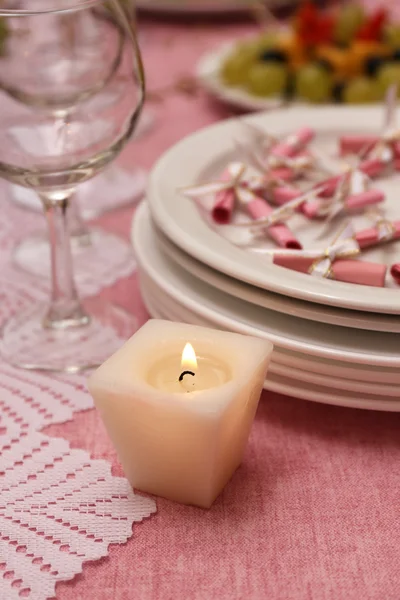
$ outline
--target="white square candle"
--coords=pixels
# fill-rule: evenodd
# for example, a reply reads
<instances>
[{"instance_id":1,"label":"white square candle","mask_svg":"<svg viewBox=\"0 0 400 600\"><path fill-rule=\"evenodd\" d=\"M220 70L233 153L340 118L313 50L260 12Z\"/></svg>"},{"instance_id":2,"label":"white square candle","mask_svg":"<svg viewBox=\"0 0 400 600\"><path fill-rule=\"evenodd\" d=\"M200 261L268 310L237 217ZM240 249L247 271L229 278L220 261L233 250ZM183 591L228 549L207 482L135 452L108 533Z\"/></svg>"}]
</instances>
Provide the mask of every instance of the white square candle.
<instances>
[{"instance_id":1,"label":"white square candle","mask_svg":"<svg viewBox=\"0 0 400 600\"><path fill-rule=\"evenodd\" d=\"M271 343L260 339L196 326L151 319L92 375L89 382L89 388L118 454L126 475L132 486L140 490L186 504L210 507L241 462L261 392L273 347Z\"/></svg>"}]
</instances>

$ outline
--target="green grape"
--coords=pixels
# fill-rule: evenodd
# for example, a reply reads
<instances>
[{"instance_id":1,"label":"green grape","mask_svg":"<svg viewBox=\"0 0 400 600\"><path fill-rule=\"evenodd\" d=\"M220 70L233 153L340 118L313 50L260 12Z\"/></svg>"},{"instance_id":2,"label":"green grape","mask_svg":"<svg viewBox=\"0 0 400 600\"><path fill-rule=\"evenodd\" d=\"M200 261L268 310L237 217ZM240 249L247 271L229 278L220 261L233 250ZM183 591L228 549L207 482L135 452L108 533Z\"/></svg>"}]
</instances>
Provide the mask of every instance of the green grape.
<instances>
[{"instance_id":1,"label":"green grape","mask_svg":"<svg viewBox=\"0 0 400 600\"><path fill-rule=\"evenodd\" d=\"M254 49L257 54L261 53L266 50L277 47L278 43L278 38L276 34L269 33L265 33L252 42L249 42L248 46Z\"/></svg>"},{"instance_id":2,"label":"green grape","mask_svg":"<svg viewBox=\"0 0 400 600\"><path fill-rule=\"evenodd\" d=\"M343 92L343 99L345 103L356 104L361 104L374 102L378 100L380 96L380 89L377 81L371 78L360 76L349 82Z\"/></svg>"},{"instance_id":3,"label":"green grape","mask_svg":"<svg viewBox=\"0 0 400 600\"><path fill-rule=\"evenodd\" d=\"M257 54L254 50L245 46L240 46L226 59L221 70L221 75L224 82L229 85L242 85L246 83L248 73L251 66L256 61Z\"/></svg>"},{"instance_id":4,"label":"green grape","mask_svg":"<svg viewBox=\"0 0 400 600\"><path fill-rule=\"evenodd\" d=\"M299 97L309 101L317 103L329 100L331 96L333 88L333 76L322 66L311 64L300 69L297 74L295 84L295 89L296 93Z\"/></svg>"},{"instance_id":5,"label":"green grape","mask_svg":"<svg viewBox=\"0 0 400 600\"><path fill-rule=\"evenodd\" d=\"M377 81L381 91L382 96L383 96L388 87L393 84L398 84L398 96L400 96L400 64L397 62L389 62L381 67L378 73Z\"/></svg>"},{"instance_id":6,"label":"green grape","mask_svg":"<svg viewBox=\"0 0 400 600\"><path fill-rule=\"evenodd\" d=\"M258 59L261 54L265 51L276 46L277 40L276 35L272 34L265 34L252 40L238 44L233 51L227 58L224 63L221 70L221 75L225 83L232 86L245 84L247 80L247 75L250 68Z\"/></svg>"},{"instance_id":7,"label":"green grape","mask_svg":"<svg viewBox=\"0 0 400 600\"><path fill-rule=\"evenodd\" d=\"M249 70L247 81L247 89L254 95L267 97L281 94L284 92L288 79L288 71L285 65L279 64L275 62L254 63Z\"/></svg>"},{"instance_id":8,"label":"green grape","mask_svg":"<svg viewBox=\"0 0 400 600\"><path fill-rule=\"evenodd\" d=\"M386 27L384 31L384 40L391 48L396 49L400 48L400 26L395 24L391 24Z\"/></svg>"},{"instance_id":9,"label":"green grape","mask_svg":"<svg viewBox=\"0 0 400 600\"><path fill-rule=\"evenodd\" d=\"M351 3L343 7L339 13L335 28L334 36L336 43L348 45L354 37L357 31L363 22L365 18L364 10L360 5Z\"/></svg>"}]
</instances>

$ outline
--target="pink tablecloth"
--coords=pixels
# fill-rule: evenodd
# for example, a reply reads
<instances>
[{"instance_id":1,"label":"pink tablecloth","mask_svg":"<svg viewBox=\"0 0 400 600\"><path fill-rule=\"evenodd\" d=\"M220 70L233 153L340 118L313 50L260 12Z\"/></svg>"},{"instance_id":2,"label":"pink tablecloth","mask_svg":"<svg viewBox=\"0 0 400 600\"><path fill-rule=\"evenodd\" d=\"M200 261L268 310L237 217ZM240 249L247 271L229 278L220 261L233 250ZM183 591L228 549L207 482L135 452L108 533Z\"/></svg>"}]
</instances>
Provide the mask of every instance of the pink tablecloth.
<instances>
[{"instance_id":1,"label":"pink tablecloth","mask_svg":"<svg viewBox=\"0 0 400 600\"><path fill-rule=\"evenodd\" d=\"M64 600L400 600L400 415L357 411L320 405L264 393L244 463L210 511L205 511L158 500L158 515L136 528L134 536L125 546L111 548L110 557L100 562L86 565L83 573L72 582L58 585L58 599ZM180 75L191 71L196 57L223 38L246 30L246 26L216 26L162 25L146 22L142 27L145 58L150 88L163 87ZM148 136L136 144L135 151L123 157L127 164L140 164L148 168L166 148L189 132L229 115L228 111L213 104L203 94L193 97L174 94L157 106L157 124ZM121 471L114 450L95 411L79 414L68 424L48 429L51 434L68 438L74 447L85 448L95 456L110 460L116 474ZM147 318L133 277L119 283L106 293L140 316L141 322ZM131 213L124 211L102 218L101 225L128 236Z\"/></svg>"}]
</instances>

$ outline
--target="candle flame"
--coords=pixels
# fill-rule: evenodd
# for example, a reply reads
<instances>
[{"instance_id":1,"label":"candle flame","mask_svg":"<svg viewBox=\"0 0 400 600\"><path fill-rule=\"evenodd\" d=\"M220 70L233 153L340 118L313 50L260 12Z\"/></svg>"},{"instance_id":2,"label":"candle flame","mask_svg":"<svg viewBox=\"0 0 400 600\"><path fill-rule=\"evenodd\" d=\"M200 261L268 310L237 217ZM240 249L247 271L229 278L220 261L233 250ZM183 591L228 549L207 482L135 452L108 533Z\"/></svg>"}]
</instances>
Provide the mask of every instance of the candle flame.
<instances>
[{"instance_id":1,"label":"candle flame","mask_svg":"<svg viewBox=\"0 0 400 600\"><path fill-rule=\"evenodd\" d=\"M182 354L181 365L182 369L188 369L193 371L197 369L197 360L195 352L193 346L189 343L187 343L184 348Z\"/></svg>"}]
</instances>

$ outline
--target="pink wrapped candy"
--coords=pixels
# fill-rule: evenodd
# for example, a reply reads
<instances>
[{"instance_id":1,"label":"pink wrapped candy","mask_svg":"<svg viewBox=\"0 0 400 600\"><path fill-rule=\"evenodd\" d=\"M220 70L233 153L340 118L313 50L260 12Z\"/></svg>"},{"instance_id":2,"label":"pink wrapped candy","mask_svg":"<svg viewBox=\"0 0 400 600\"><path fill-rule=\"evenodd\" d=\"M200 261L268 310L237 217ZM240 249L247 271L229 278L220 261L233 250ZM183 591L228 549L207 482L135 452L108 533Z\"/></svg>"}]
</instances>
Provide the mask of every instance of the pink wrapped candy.
<instances>
[{"instance_id":1,"label":"pink wrapped candy","mask_svg":"<svg viewBox=\"0 0 400 600\"><path fill-rule=\"evenodd\" d=\"M369 177L373 178L381 174L383 170L387 168L387 165L378 159L367 159L360 162L357 167L357 170L363 173ZM343 173L341 173L328 178L319 184L323 186L323 190L318 194L322 197L329 197L333 195L336 191L339 184L343 177Z\"/></svg>"},{"instance_id":2,"label":"pink wrapped candy","mask_svg":"<svg viewBox=\"0 0 400 600\"><path fill-rule=\"evenodd\" d=\"M315 134L314 130L309 127L302 127L294 133L290 135L285 139L274 146L271 151L274 156L291 157L298 153L302 149L314 138Z\"/></svg>"},{"instance_id":3,"label":"pink wrapped candy","mask_svg":"<svg viewBox=\"0 0 400 600\"><path fill-rule=\"evenodd\" d=\"M342 208L347 211L353 211L371 205L375 205L384 201L385 197L383 193L379 190L371 189L360 193L347 196L342 203ZM326 202L317 198L316 199L303 203L301 207L303 214L309 218L313 218L324 217L326 214Z\"/></svg>"},{"instance_id":4,"label":"pink wrapped candy","mask_svg":"<svg viewBox=\"0 0 400 600\"><path fill-rule=\"evenodd\" d=\"M295 187L285 185L287 186L280 186L273 189L271 193L273 202L279 206L281 206L289 202L299 196L299 190Z\"/></svg>"},{"instance_id":5,"label":"pink wrapped candy","mask_svg":"<svg viewBox=\"0 0 400 600\"><path fill-rule=\"evenodd\" d=\"M379 139L380 138L376 135L357 134L353 135L344 135L339 138L339 150L341 155L356 154L369 150L378 143Z\"/></svg>"},{"instance_id":6,"label":"pink wrapped candy","mask_svg":"<svg viewBox=\"0 0 400 600\"><path fill-rule=\"evenodd\" d=\"M387 163L379 159L375 158L368 158L362 161L361 161L358 168L371 178L379 177L387 168Z\"/></svg>"},{"instance_id":7,"label":"pink wrapped candy","mask_svg":"<svg viewBox=\"0 0 400 600\"><path fill-rule=\"evenodd\" d=\"M236 195L235 187L240 184L240 182L245 171L245 166L240 163L232 163L228 168L224 170L221 176L221 182L233 183L230 187L216 192L215 197L215 202L211 212L213 220L219 224L227 224L231 221L233 213L235 207Z\"/></svg>"},{"instance_id":8,"label":"pink wrapped candy","mask_svg":"<svg viewBox=\"0 0 400 600\"><path fill-rule=\"evenodd\" d=\"M289 228L284 223L280 223L270 226L265 230L278 246L290 249L302 249L302 245L296 238ZM263 199L259 197L253 197L255 198L244 205L246 212L255 220L266 218L273 213L273 208Z\"/></svg>"},{"instance_id":9,"label":"pink wrapped candy","mask_svg":"<svg viewBox=\"0 0 400 600\"><path fill-rule=\"evenodd\" d=\"M247 167L244 163L236 162L232 162L224 171L221 176L220 180L209 182L195 186L186 188L182 191L186 196L192 199L198 199L205 196L214 196L214 203L211 212L212 219L219 224L227 224L231 221L237 200L241 192L247 189L247 181L244 177L246 172Z\"/></svg>"},{"instance_id":10,"label":"pink wrapped candy","mask_svg":"<svg viewBox=\"0 0 400 600\"><path fill-rule=\"evenodd\" d=\"M361 249L362 249L377 245L385 241L395 240L400 239L400 221L396 221L391 224L391 228L390 237L382 240L378 226L374 226L360 231L355 234L355 238Z\"/></svg>"},{"instance_id":11,"label":"pink wrapped candy","mask_svg":"<svg viewBox=\"0 0 400 600\"><path fill-rule=\"evenodd\" d=\"M343 282L380 287L384 286L387 267L383 265L353 260L360 252L360 248L354 236L353 228L349 222L332 243L322 250L306 250L297 252L285 251L276 251L273 255L274 264L297 271L310 274L315 277L326 278L333 278Z\"/></svg>"},{"instance_id":12,"label":"pink wrapped candy","mask_svg":"<svg viewBox=\"0 0 400 600\"><path fill-rule=\"evenodd\" d=\"M217 223L222 225L227 224L231 221L235 205L235 194L233 190L230 189L217 192L214 205L211 212L213 220Z\"/></svg>"},{"instance_id":13,"label":"pink wrapped candy","mask_svg":"<svg viewBox=\"0 0 400 600\"><path fill-rule=\"evenodd\" d=\"M391 266L390 272L393 278L396 282L396 283L400 285L400 263L396 263Z\"/></svg>"},{"instance_id":14,"label":"pink wrapped candy","mask_svg":"<svg viewBox=\"0 0 400 600\"><path fill-rule=\"evenodd\" d=\"M269 217L274 211L268 203L260 194L269 186L275 186L274 180L266 181L261 178L245 179L246 167L243 163L231 163L223 173L220 181L211 182L190 188L186 188L185 194L192 198L196 198L206 195L215 194L215 201L211 211L211 215L214 221L220 225L231 223L234 211L237 208L247 213L255 222ZM302 249L301 244L285 224L276 220L275 222L266 224L263 229L275 242L279 247L294 249Z\"/></svg>"},{"instance_id":15,"label":"pink wrapped candy","mask_svg":"<svg viewBox=\"0 0 400 600\"><path fill-rule=\"evenodd\" d=\"M331 264L329 277L342 282L365 285L376 287L384 287L387 268L387 266L375 263L348 259L338 259ZM300 272L305 273L309 273L312 267L315 262L314 258L299 256L294 256L290 257L283 255L275 254L273 260L274 264Z\"/></svg>"},{"instance_id":16,"label":"pink wrapped candy","mask_svg":"<svg viewBox=\"0 0 400 600\"><path fill-rule=\"evenodd\" d=\"M282 167L278 167L270 169L268 172L269 177L276 180L287 181L292 181L296 176L296 174L291 168L283 166Z\"/></svg>"}]
</instances>

